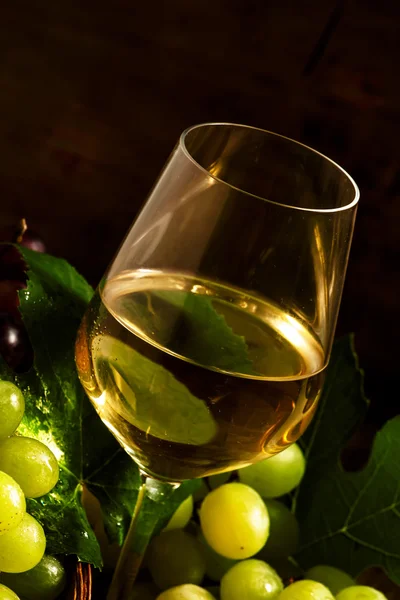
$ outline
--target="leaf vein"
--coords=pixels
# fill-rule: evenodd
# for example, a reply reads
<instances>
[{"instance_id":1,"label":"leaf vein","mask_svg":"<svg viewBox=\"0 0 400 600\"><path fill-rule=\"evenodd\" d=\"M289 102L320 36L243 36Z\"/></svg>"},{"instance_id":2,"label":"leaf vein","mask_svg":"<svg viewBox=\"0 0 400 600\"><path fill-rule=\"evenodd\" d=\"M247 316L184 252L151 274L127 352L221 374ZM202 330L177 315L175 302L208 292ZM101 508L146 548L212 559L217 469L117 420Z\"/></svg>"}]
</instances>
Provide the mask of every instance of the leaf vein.
<instances>
[{"instance_id":1,"label":"leaf vein","mask_svg":"<svg viewBox=\"0 0 400 600\"><path fill-rule=\"evenodd\" d=\"M398 553L389 552L379 547L359 539L355 536L354 536L348 533L350 532L345 532L345 536L347 537L355 543L381 554L386 557L394 558L396 559L400 559L400 554Z\"/></svg>"}]
</instances>

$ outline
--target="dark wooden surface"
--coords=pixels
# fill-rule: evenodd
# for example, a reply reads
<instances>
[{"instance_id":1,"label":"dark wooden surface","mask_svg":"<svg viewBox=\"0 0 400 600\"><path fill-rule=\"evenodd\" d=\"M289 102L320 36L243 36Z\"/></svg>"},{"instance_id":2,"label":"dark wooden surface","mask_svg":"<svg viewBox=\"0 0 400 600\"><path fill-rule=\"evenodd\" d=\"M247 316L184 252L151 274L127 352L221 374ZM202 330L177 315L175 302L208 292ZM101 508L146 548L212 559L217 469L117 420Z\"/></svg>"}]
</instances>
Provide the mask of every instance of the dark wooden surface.
<instances>
[{"instance_id":1,"label":"dark wooden surface","mask_svg":"<svg viewBox=\"0 0 400 600\"><path fill-rule=\"evenodd\" d=\"M371 392L384 398L388 413L398 412L397 399L390 395L393 372L398 369L399 322L398 305L400 239L400 87L398 77L400 58L400 10L398 2L385 0L315 1L301 3L290 0L177 0L136 3L125 1L46 0L3 2L0 28L0 221L6 226L22 215L43 236L51 252L66 257L94 283L98 280L147 193L182 129L193 123L211 120L242 122L276 131L306 142L340 162L358 180L362 195L338 331L355 330L363 362L369 374Z\"/></svg>"}]
</instances>

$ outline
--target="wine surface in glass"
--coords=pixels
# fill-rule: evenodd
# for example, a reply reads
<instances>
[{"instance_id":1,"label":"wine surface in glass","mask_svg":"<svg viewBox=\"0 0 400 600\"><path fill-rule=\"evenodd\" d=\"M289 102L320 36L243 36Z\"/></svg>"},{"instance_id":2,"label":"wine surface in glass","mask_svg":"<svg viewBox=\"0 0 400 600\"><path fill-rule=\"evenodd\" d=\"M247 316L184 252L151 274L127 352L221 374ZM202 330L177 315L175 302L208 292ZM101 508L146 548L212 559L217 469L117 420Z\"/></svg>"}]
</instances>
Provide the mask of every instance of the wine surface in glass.
<instances>
[{"instance_id":1,"label":"wine surface in glass","mask_svg":"<svg viewBox=\"0 0 400 600\"><path fill-rule=\"evenodd\" d=\"M184 274L147 270L125 271L103 283L91 303L81 324L76 344L76 361L82 383L101 418L145 474L163 480L176 482L232 469L263 459L283 449L301 435L311 420L323 385L325 356L317 336L299 316L242 290Z\"/></svg>"}]
</instances>

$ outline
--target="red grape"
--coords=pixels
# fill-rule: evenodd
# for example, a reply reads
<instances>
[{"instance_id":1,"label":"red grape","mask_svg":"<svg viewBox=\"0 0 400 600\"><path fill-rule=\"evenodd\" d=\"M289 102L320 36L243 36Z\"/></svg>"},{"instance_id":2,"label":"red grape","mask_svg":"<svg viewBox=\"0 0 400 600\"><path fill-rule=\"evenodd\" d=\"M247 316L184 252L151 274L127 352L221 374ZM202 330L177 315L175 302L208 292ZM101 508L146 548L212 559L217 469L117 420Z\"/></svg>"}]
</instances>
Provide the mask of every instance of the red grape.
<instances>
[{"instance_id":1,"label":"red grape","mask_svg":"<svg viewBox=\"0 0 400 600\"><path fill-rule=\"evenodd\" d=\"M25 372L33 365L33 351L18 309L19 303L18 291L25 288L27 283L26 266L24 261L16 246L8 243L0 245L0 354L11 369L17 372Z\"/></svg>"},{"instance_id":2,"label":"red grape","mask_svg":"<svg viewBox=\"0 0 400 600\"><path fill-rule=\"evenodd\" d=\"M27 334L21 319L15 317L8 313L0 313L0 353L8 366L16 372L26 372L33 365L33 351Z\"/></svg>"},{"instance_id":3,"label":"red grape","mask_svg":"<svg viewBox=\"0 0 400 600\"><path fill-rule=\"evenodd\" d=\"M25 219L21 219L17 227L11 227L3 228L0 232L0 241L7 242L16 243L35 251L40 252L46 252L46 246L38 233L28 227Z\"/></svg>"},{"instance_id":4,"label":"red grape","mask_svg":"<svg viewBox=\"0 0 400 600\"><path fill-rule=\"evenodd\" d=\"M27 230L22 236L22 240L18 242L23 246L35 251L43 253L47 251L44 243L40 237L36 233L31 230Z\"/></svg>"}]
</instances>

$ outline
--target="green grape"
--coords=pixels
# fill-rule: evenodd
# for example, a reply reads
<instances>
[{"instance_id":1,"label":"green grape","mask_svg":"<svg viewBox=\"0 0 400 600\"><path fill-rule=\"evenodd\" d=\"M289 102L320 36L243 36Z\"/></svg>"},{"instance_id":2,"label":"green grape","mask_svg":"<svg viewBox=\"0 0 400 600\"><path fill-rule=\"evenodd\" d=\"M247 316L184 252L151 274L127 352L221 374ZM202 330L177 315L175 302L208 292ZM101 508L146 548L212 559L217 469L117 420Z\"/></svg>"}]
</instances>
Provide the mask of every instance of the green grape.
<instances>
[{"instance_id":1,"label":"green grape","mask_svg":"<svg viewBox=\"0 0 400 600\"><path fill-rule=\"evenodd\" d=\"M194 502L199 502L203 500L209 492L210 491L204 479L201 479L201 486L194 492L193 497Z\"/></svg>"},{"instance_id":2,"label":"green grape","mask_svg":"<svg viewBox=\"0 0 400 600\"><path fill-rule=\"evenodd\" d=\"M336 600L388 600L384 594L377 590L368 586L353 586L347 588L343 590L336 596Z\"/></svg>"},{"instance_id":3,"label":"green grape","mask_svg":"<svg viewBox=\"0 0 400 600\"><path fill-rule=\"evenodd\" d=\"M206 541L203 534L199 533L198 538L201 544L203 554L206 566L206 575L214 581L220 581L224 574L233 566L237 563L237 560L224 557L213 550Z\"/></svg>"},{"instance_id":4,"label":"green grape","mask_svg":"<svg viewBox=\"0 0 400 600\"><path fill-rule=\"evenodd\" d=\"M166 527L165 526L164 531L169 531L175 529L182 529L186 527L190 520L192 516L193 510L193 497L189 495L180 505L172 516Z\"/></svg>"},{"instance_id":5,"label":"green grape","mask_svg":"<svg viewBox=\"0 0 400 600\"><path fill-rule=\"evenodd\" d=\"M147 566L156 585L163 590L173 586L176 586L187 583L197 584L201 583L205 573L205 562L202 553L200 544L197 539L181 529L177 529L162 533L151 541L147 554Z\"/></svg>"},{"instance_id":6,"label":"green grape","mask_svg":"<svg viewBox=\"0 0 400 600\"><path fill-rule=\"evenodd\" d=\"M0 381L0 440L8 437L14 433L20 423L24 413L25 407L24 397L18 387L13 384L13 383L5 381Z\"/></svg>"},{"instance_id":7,"label":"green grape","mask_svg":"<svg viewBox=\"0 0 400 600\"><path fill-rule=\"evenodd\" d=\"M274 569L264 562L256 559L249 559L238 563L227 572L222 579L221 584L221 600L271 600L277 598L283 589L283 585L282 581Z\"/></svg>"},{"instance_id":8,"label":"green grape","mask_svg":"<svg viewBox=\"0 0 400 600\"><path fill-rule=\"evenodd\" d=\"M41 560L45 551L46 542L44 532L42 527L30 514L25 514L21 523L15 528L0 536L0 570L9 573L21 573L34 568Z\"/></svg>"},{"instance_id":9,"label":"green grape","mask_svg":"<svg viewBox=\"0 0 400 600\"><path fill-rule=\"evenodd\" d=\"M206 590L196 585L188 584L174 587L163 592L158 596L156 600L215 600L214 596Z\"/></svg>"},{"instance_id":10,"label":"green grape","mask_svg":"<svg viewBox=\"0 0 400 600\"><path fill-rule=\"evenodd\" d=\"M325 565L318 565L308 570L305 575L306 579L321 583L331 590L332 595L336 595L344 589L355 585L355 581L346 573L343 571L333 567Z\"/></svg>"},{"instance_id":11,"label":"green grape","mask_svg":"<svg viewBox=\"0 0 400 600\"><path fill-rule=\"evenodd\" d=\"M59 474L59 469L57 461L54 455L46 445L36 439L20 436L16 436L7 439L0 444L0 469L8 474L16 480L22 489L26 497L31 498L36 498L45 495L54 487L58 480Z\"/></svg>"},{"instance_id":12,"label":"green grape","mask_svg":"<svg viewBox=\"0 0 400 600\"><path fill-rule=\"evenodd\" d=\"M10 476L0 470L0 537L20 524L26 512L26 501L22 490L16 481Z\"/></svg>"},{"instance_id":13,"label":"green grape","mask_svg":"<svg viewBox=\"0 0 400 600\"><path fill-rule=\"evenodd\" d=\"M129 600L155 600L160 591L157 588L153 583L149 582L140 582L134 584L133 590L129 596Z\"/></svg>"},{"instance_id":14,"label":"green grape","mask_svg":"<svg viewBox=\"0 0 400 600\"><path fill-rule=\"evenodd\" d=\"M287 507L281 502L268 498L265 502L268 512L270 520L270 531L269 536L265 545L261 550L257 557L268 562L269 559L285 558L295 553L298 547L300 534L298 522L295 517Z\"/></svg>"},{"instance_id":15,"label":"green grape","mask_svg":"<svg viewBox=\"0 0 400 600\"><path fill-rule=\"evenodd\" d=\"M329 590L329 589L320 583L308 580L304 580L293 583L283 590L279 596L278 600L334 600L334 597Z\"/></svg>"},{"instance_id":16,"label":"green grape","mask_svg":"<svg viewBox=\"0 0 400 600\"><path fill-rule=\"evenodd\" d=\"M208 477L208 483L211 490L215 489L228 482L232 474L232 472L225 472L219 474L213 475Z\"/></svg>"},{"instance_id":17,"label":"green grape","mask_svg":"<svg viewBox=\"0 0 400 600\"><path fill-rule=\"evenodd\" d=\"M257 492L248 486L241 483L234 482L223 485L209 493L203 502L200 511L200 519L202 531L207 542L214 550L223 556L233 559L246 559L257 553L265 545L269 532L269 518L267 509L264 502Z\"/></svg>"},{"instance_id":18,"label":"green grape","mask_svg":"<svg viewBox=\"0 0 400 600\"><path fill-rule=\"evenodd\" d=\"M10 573L4 573L0 574L0 582L5 584L18 594L28 600L54 600L61 594L65 587L66 583L66 574L63 566L55 557L49 556L44 556L37 566L30 570L23 573L14 574Z\"/></svg>"},{"instance_id":19,"label":"green grape","mask_svg":"<svg viewBox=\"0 0 400 600\"><path fill-rule=\"evenodd\" d=\"M19 600L18 596L10 589L4 585L0 584L0 600Z\"/></svg>"},{"instance_id":20,"label":"green grape","mask_svg":"<svg viewBox=\"0 0 400 600\"><path fill-rule=\"evenodd\" d=\"M278 454L272 457L239 470L238 473L240 481L252 487L264 498L276 498L291 492L294 488L298 486L304 474L306 464L303 452L297 444L293 444Z\"/></svg>"}]
</instances>

